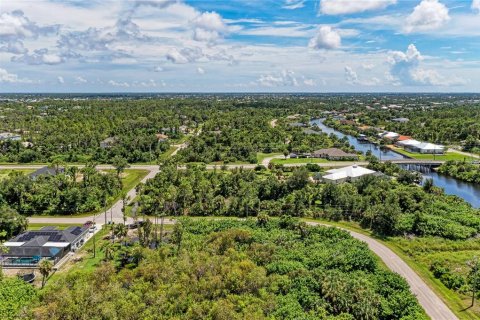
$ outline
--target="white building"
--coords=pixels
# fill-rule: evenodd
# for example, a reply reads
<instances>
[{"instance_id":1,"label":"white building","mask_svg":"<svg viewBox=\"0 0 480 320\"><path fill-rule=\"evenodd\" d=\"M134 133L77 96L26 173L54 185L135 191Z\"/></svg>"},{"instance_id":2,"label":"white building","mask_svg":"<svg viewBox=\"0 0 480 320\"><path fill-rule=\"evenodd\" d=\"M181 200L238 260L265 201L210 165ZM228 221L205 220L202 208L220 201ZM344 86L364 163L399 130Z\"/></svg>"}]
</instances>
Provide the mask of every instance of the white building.
<instances>
[{"instance_id":1,"label":"white building","mask_svg":"<svg viewBox=\"0 0 480 320\"><path fill-rule=\"evenodd\" d=\"M337 169L333 169L326 171L327 174L322 177L323 181L325 182L340 183L348 181L353 181L358 179L363 176L377 173L378 172L356 165L345 167Z\"/></svg>"},{"instance_id":2,"label":"white building","mask_svg":"<svg viewBox=\"0 0 480 320\"><path fill-rule=\"evenodd\" d=\"M397 140L396 145L400 147L406 147L404 148L410 147L417 146L415 145L419 145L423 142L418 141L414 139L407 139L409 140L398 141Z\"/></svg>"},{"instance_id":3,"label":"white building","mask_svg":"<svg viewBox=\"0 0 480 320\"><path fill-rule=\"evenodd\" d=\"M393 140L397 139L400 135L400 134L393 132L385 132L380 134L379 133L379 137L384 139Z\"/></svg>"},{"instance_id":4,"label":"white building","mask_svg":"<svg viewBox=\"0 0 480 320\"><path fill-rule=\"evenodd\" d=\"M420 153L425 154L443 154L445 151L445 147L443 146L425 142L415 146L411 149L413 150Z\"/></svg>"},{"instance_id":5,"label":"white building","mask_svg":"<svg viewBox=\"0 0 480 320\"><path fill-rule=\"evenodd\" d=\"M410 140L398 141L396 144L397 146L402 147L406 150L412 152L426 154L442 154L446 151L444 146L426 142L422 142L412 139L408 139Z\"/></svg>"},{"instance_id":6,"label":"white building","mask_svg":"<svg viewBox=\"0 0 480 320\"><path fill-rule=\"evenodd\" d=\"M21 140L21 136L20 135L8 132L2 132L4 133L0 133L0 141L8 141L6 140L15 141L19 141Z\"/></svg>"}]
</instances>

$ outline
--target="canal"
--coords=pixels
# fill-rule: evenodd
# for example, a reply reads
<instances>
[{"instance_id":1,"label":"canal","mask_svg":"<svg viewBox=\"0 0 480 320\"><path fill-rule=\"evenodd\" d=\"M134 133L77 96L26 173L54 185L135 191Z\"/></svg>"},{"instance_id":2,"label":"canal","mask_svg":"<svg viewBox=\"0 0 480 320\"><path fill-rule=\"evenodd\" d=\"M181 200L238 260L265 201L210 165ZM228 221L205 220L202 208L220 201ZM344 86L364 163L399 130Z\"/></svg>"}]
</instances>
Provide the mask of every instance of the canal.
<instances>
[{"instance_id":1,"label":"canal","mask_svg":"<svg viewBox=\"0 0 480 320\"><path fill-rule=\"evenodd\" d=\"M459 180L452 177L440 174L436 172L429 167L423 166L401 165L404 169L417 171L423 174L424 181L427 179L432 179L435 186L443 188L446 194L455 195L462 198L476 208L480 208L480 185ZM311 125L316 125L324 132L328 134L333 134L340 138L347 137L349 142L355 149L364 153L364 154L369 150L378 158L384 160L392 160L405 158L404 156L390 150L381 149L376 145L369 142L361 142L355 137L341 133L342 132L326 126L322 121L322 119L315 119L311 121Z\"/></svg>"}]
</instances>

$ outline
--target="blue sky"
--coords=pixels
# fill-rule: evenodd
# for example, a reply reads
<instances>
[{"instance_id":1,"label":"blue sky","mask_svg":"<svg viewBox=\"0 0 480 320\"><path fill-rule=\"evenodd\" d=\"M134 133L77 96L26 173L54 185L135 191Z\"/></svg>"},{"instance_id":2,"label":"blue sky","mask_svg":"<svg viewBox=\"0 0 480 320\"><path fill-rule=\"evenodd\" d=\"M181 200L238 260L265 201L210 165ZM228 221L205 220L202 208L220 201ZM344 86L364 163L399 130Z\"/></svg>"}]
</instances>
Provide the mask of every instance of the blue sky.
<instances>
[{"instance_id":1,"label":"blue sky","mask_svg":"<svg viewBox=\"0 0 480 320\"><path fill-rule=\"evenodd\" d=\"M151 0L110 1L98 0L1 0L0 5L0 92L385 92L480 92L480 0L227 0L221 1Z\"/></svg>"}]
</instances>

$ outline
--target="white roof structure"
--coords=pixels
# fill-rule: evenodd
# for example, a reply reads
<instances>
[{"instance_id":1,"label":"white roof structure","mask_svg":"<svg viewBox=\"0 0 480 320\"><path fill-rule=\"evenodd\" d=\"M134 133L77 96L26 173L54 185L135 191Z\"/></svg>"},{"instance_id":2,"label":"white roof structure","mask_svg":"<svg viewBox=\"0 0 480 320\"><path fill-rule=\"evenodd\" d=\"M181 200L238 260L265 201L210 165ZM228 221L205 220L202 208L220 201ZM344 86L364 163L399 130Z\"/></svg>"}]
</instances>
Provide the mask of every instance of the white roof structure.
<instances>
[{"instance_id":1,"label":"white roof structure","mask_svg":"<svg viewBox=\"0 0 480 320\"><path fill-rule=\"evenodd\" d=\"M334 181L349 178L355 178L375 173L375 171L361 167L356 165L346 167L337 169L332 169L325 172L329 173L329 174L322 177L325 179Z\"/></svg>"},{"instance_id":2,"label":"white roof structure","mask_svg":"<svg viewBox=\"0 0 480 320\"><path fill-rule=\"evenodd\" d=\"M388 139L392 139L396 138L400 136L398 133L392 132L387 132L387 133L383 135L383 137Z\"/></svg>"},{"instance_id":3,"label":"white roof structure","mask_svg":"<svg viewBox=\"0 0 480 320\"><path fill-rule=\"evenodd\" d=\"M68 242L45 242L47 243L43 244L43 247L66 247L71 244Z\"/></svg>"},{"instance_id":4,"label":"white roof structure","mask_svg":"<svg viewBox=\"0 0 480 320\"><path fill-rule=\"evenodd\" d=\"M7 247L14 247L21 246L26 242L4 242L4 244L3 245Z\"/></svg>"},{"instance_id":5,"label":"white roof structure","mask_svg":"<svg viewBox=\"0 0 480 320\"><path fill-rule=\"evenodd\" d=\"M419 141L414 139L409 139L407 140L397 142L398 145L407 146L417 146L423 143Z\"/></svg>"},{"instance_id":6,"label":"white roof structure","mask_svg":"<svg viewBox=\"0 0 480 320\"><path fill-rule=\"evenodd\" d=\"M426 143L421 143L417 145L414 146L417 148L423 150L444 150L445 147L443 146L424 142Z\"/></svg>"}]
</instances>

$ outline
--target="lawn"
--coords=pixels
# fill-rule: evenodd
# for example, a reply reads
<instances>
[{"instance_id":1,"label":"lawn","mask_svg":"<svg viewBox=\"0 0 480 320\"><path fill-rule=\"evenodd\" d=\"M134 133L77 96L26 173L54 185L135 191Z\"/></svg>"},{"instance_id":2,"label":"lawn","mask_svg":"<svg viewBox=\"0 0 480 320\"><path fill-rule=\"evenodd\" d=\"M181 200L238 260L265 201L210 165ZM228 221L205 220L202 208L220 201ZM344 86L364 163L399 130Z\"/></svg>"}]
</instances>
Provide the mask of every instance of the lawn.
<instances>
[{"instance_id":1,"label":"lawn","mask_svg":"<svg viewBox=\"0 0 480 320\"><path fill-rule=\"evenodd\" d=\"M177 149L177 146L175 146L171 145L168 150L167 150L159 156L159 160L162 161L163 161L171 157L172 153Z\"/></svg>"},{"instance_id":2,"label":"lawn","mask_svg":"<svg viewBox=\"0 0 480 320\"><path fill-rule=\"evenodd\" d=\"M462 161L467 158L469 158L464 155L463 155L453 152L448 152L442 155L425 154L415 153L409 152L401 148L393 147L391 147L391 149L399 153L411 158L419 160L431 160L448 161L452 160L457 161Z\"/></svg>"},{"instance_id":3,"label":"lawn","mask_svg":"<svg viewBox=\"0 0 480 320\"><path fill-rule=\"evenodd\" d=\"M43 227L48 226L56 226L58 230L63 230L71 226L83 226L80 224L67 224L49 223L29 223L28 226L28 230L39 230Z\"/></svg>"},{"instance_id":4,"label":"lawn","mask_svg":"<svg viewBox=\"0 0 480 320\"><path fill-rule=\"evenodd\" d=\"M257 163L261 164L264 159L270 157L274 156L283 155L283 153L266 153L258 152L257 155Z\"/></svg>"},{"instance_id":5,"label":"lawn","mask_svg":"<svg viewBox=\"0 0 480 320\"><path fill-rule=\"evenodd\" d=\"M8 177L9 174L13 172L20 172L26 175L31 173L35 171L34 169L1 169L0 172L0 181Z\"/></svg>"},{"instance_id":6,"label":"lawn","mask_svg":"<svg viewBox=\"0 0 480 320\"><path fill-rule=\"evenodd\" d=\"M328 163L329 161L325 159L319 158L292 158L294 159L289 158L287 159L274 159L270 162L276 164L294 164L313 163ZM347 161L350 162L352 161Z\"/></svg>"},{"instance_id":7,"label":"lawn","mask_svg":"<svg viewBox=\"0 0 480 320\"><path fill-rule=\"evenodd\" d=\"M421 238L407 239L402 237L380 238L374 235L368 230L362 229L357 223L349 222L335 222L311 219L304 220L319 222L347 229L370 236L388 247L404 260L450 308L461 320L471 320L480 318L480 304L477 302L473 308L468 308L470 305L471 297L454 291L449 289L439 280L435 278L429 269L433 261L439 261L446 264L450 269L460 273L466 273L465 262L480 254L480 239L476 239L464 241L454 241L436 238Z\"/></svg>"}]
</instances>

